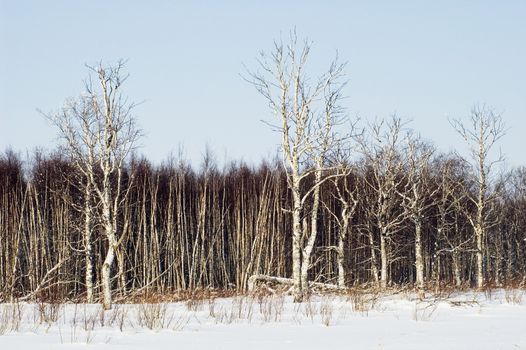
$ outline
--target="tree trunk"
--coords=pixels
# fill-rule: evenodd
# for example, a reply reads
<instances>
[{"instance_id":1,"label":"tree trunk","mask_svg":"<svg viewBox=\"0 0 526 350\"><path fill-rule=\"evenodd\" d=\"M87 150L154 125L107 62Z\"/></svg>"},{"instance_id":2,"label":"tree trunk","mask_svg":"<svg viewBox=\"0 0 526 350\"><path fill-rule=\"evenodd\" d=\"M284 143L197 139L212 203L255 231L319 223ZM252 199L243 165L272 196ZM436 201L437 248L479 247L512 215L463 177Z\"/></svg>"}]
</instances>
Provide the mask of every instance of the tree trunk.
<instances>
[{"instance_id":1,"label":"tree trunk","mask_svg":"<svg viewBox=\"0 0 526 350\"><path fill-rule=\"evenodd\" d=\"M346 280L345 259L345 252L344 241L345 237L343 237L340 235L338 243L338 255L337 259L338 269L338 286L341 288L345 288L346 284Z\"/></svg>"},{"instance_id":2,"label":"tree trunk","mask_svg":"<svg viewBox=\"0 0 526 350\"><path fill-rule=\"evenodd\" d=\"M310 262L312 253L317 235L317 224L318 214L320 199L320 185L322 173L319 169L316 171L315 180L315 187L313 195L313 202L311 214L311 228L309 236L306 244L303 250L301 272L301 282L303 290L303 294L308 293L308 273L310 266Z\"/></svg>"},{"instance_id":3,"label":"tree trunk","mask_svg":"<svg viewBox=\"0 0 526 350\"><path fill-rule=\"evenodd\" d=\"M455 284L457 287L461 286L462 282L461 278L460 261L460 257L459 252L455 250L452 255L453 265L453 270L455 282Z\"/></svg>"},{"instance_id":4,"label":"tree trunk","mask_svg":"<svg viewBox=\"0 0 526 350\"><path fill-rule=\"evenodd\" d=\"M382 231L380 235L380 244L381 262L381 266L380 287L382 288L386 288L388 283L388 261L387 242L387 238L385 233L382 228Z\"/></svg>"},{"instance_id":5,"label":"tree trunk","mask_svg":"<svg viewBox=\"0 0 526 350\"><path fill-rule=\"evenodd\" d=\"M379 287L380 285L377 264L376 250L374 242L373 233L370 227L368 231L368 236L370 248L371 260L371 273L376 286Z\"/></svg>"},{"instance_id":6,"label":"tree trunk","mask_svg":"<svg viewBox=\"0 0 526 350\"><path fill-rule=\"evenodd\" d=\"M105 181L104 188L102 208L103 214L102 216L108 248L102 268L103 305L103 309L107 310L111 309L112 305L111 278L111 270L115 256L115 250L117 245L111 213L110 195L109 182Z\"/></svg>"},{"instance_id":7,"label":"tree trunk","mask_svg":"<svg viewBox=\"0 0 526 350\"><path fill-rule=\"evenodd\" d=\"M482 289L484 282L483 259L483 231L481 226L477 226L475 229L477 250L476 253L476 263L477 271L476 269L477 287L478 289Z\"/></svg>"},{"instance_id":8,"label":"tree trunk","mask_svg":"<svg viewBox=\"0 0 526 350\"><path fill-rule=\"evenodd\" d=\"M345 288L346 284L346 279L345 256L345 244L349 223L349 218L347 214L348 212L348 207L345 206L342 212L342 219L343 223L338 238L338 245L337 249L338 257L337 255L338 273L338 286L341 288Z\"/></svg>"},{"instance_id":9,"label":"tree trunk","mask_svg":"<svg viewBox=\"0 0 526 350\"><path fill-rule=\"evenodd\" d=\"M108 248L108 251L102 267L102 276L103 298L103 306L104 310L110 310L112 307L111 279L111 268L115 256L114 247L110 244Z\"/></svg>"},{"instance_id":10,"label":"tree trunk","mask_svg":"<svg viewBox=\"0 0 526 350\"><path fill-rule=\"evenodd\" d=\"M293 217L293 226L292 243L293 255L292 257L293 261L292 272L293 276L294 302L302 302L304 293L301 279L302 271L301 253L302 239L301 240L302 232L301 222L300 211L301 213L299 189L293 189L294 202Z\"/></svg>"},{"instance_id":11,"label":"tree trunk","mask_svg":"<svg viewBox=\"0 0 526 350\"><path fill-rule=\"evenodd\" d=\"M416 284L419 291L422 291L424 287L424 261L423 257L422 236L422 226L421 222L417 220L415 223L415 256L416 278Z\"/></svg>"},{"instance_id":12,"label":"tree trunk","mask_svg":"<svg viewBox=\"0 0 526 350\"><path fill-rule=\"evenodd\" d=\"M118 270L119 292L120 296L124 297L127 293L126 281L125 266L124 257L124 253L120 247L118 247L117 249L116 247L115 255L117 260Z\"/></svg>"},{"instance_id":13,"label":"tree trunk","mask_svg":"<svg viewBox=\"0 0 526 350\"><path fill-rule=\"evenodd\" d=\"M88 180L86 185L85 192L85 205L84 210L85 214L84 239L85 261L85 265L86 273L85 277L86 291L86 295L87 303L93 303L94 299L93 269L93 264L94 260L93 253L92 241L91 232L92 227L91 208L90 202L91 194L91 186Z\"/></svg>"}]
</instances>

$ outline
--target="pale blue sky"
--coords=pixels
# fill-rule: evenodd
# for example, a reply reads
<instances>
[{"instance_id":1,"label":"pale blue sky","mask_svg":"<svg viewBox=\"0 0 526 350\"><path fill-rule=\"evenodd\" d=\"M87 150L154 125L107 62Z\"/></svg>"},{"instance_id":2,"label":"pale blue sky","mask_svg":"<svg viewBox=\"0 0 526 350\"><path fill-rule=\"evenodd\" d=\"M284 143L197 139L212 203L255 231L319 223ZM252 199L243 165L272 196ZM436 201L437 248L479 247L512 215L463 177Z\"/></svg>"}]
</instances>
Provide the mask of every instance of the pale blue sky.
<instances>
[{"instance_id":1,"label":"pale blue sky","mask_svg":"<svg viewBox=\"0 0 526 350\"><path fill-rule=\"evenodd\" d=\"M51 111L60 107L65 98L79 94L87 71L83 65L101 60L112 62L120 58L128 59L128 95L134 101L146 101L136 109L136 115L146 135L141 152L159 162L182 143L190 160L198 162L206 143L210 144L219 158L242 159L252 162L275 153L279 139L261 120L272 120L263 98L238 75L243 72L243 63L256 69L255 57L260 50L269 50L274 38L296 26L298 33L313 40L314 70L319 72L338 50L341 58L348 61L347 71L350 82L346 91L348 112L366 119L388 116L394 112L413 121L412 127L445 151L460 146L461 141L448 124L447 117L467 117L473 103L488 103L502 113L510 130L500 145L511 165L525 164L526 136L526 1L182 1L53 1L0 0L0 150L10 145L20 151L37 146L53 149L55 132L35 109Z\"/></svg>"}]
</instances>

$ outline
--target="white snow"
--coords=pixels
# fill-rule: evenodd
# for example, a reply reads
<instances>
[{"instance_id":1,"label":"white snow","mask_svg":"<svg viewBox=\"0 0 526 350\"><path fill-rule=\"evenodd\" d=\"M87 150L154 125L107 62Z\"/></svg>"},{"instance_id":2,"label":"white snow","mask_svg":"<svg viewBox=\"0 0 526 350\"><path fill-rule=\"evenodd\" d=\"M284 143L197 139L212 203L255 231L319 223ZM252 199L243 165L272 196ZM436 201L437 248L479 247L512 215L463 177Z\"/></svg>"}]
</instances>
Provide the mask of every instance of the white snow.
<instances>
[{"instance_id":1,"label":"white snow","mask_svg":"<svg viewBox=\"0 0 526 350\"><path fill-rule=\"evenodd\" d=\"M526 292L518 290L501 291L491 293L466 293L450 295L446 298L430 297L421 302L410 294L385 295L381 297L370 295L359 297L315 296L308 302L294 305L290 297L238 297L198 302L149 305L117 305L114 310L103 313L99 305L69 304L55 306L32 304L0 304L0 350L49 349L215 349L271 349L326 349L338 346L342 349L526 349ZM21 316L18 325L13 314Z\"/></svg>"}]
</instances>

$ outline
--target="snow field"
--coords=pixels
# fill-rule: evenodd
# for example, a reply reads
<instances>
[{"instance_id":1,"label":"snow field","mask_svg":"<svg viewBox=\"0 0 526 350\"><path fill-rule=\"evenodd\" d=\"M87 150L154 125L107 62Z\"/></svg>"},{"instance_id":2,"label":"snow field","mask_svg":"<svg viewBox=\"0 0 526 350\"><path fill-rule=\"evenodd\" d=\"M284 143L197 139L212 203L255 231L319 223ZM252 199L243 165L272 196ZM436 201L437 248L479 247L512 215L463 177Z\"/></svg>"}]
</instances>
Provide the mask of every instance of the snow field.
<instances>
[{"instance_id":1,"label":"snow field","mask_svg":"<svg viewBox=\"0 0 526 350\"><path fill-rule=\"evenodd\" d=\"M187 349L324 349L337 346L344 349L526 349L526 294L520 290L501 290L490 293L457 293L441 297L429 297L422 301L409 292L389 295L357 294L346 296L314 296L304 303L294 304L290 296L240 296L228 298L157 304L117 304L112 310L103 312L100 305L24 303L0 305L0 349L24 350L29 349Z\"/></svg>"}]
</instances>

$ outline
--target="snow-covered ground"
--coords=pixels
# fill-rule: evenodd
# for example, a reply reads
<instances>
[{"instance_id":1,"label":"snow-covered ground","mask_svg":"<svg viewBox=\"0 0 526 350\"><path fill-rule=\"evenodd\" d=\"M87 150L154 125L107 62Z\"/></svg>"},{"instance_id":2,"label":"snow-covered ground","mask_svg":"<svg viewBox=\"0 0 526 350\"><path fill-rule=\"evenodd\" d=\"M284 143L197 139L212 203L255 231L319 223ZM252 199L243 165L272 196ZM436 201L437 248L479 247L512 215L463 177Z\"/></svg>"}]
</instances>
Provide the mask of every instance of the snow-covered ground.
<instances>
[{"instance_id":1,"label":"snow-covered ground","mask_svg":"<svg viewBox=\"0 0 526 350\"><path fill-rule=\"evenodd\" d=\"M526 349L526 292L515 290L489 293L473 293L453 294L446 298L430 297L424 301L419 301L411 295L404 293L386 296L317 296L302 304L294 304L290 297L236 297L223 299L151 305L116 305L114 310L104 313L98 305L78 305L6 304L0 305L0 350L49 349L215 349L268 349L272 350L285 349L354 349Z\"/></svg>"}]
</instances>

